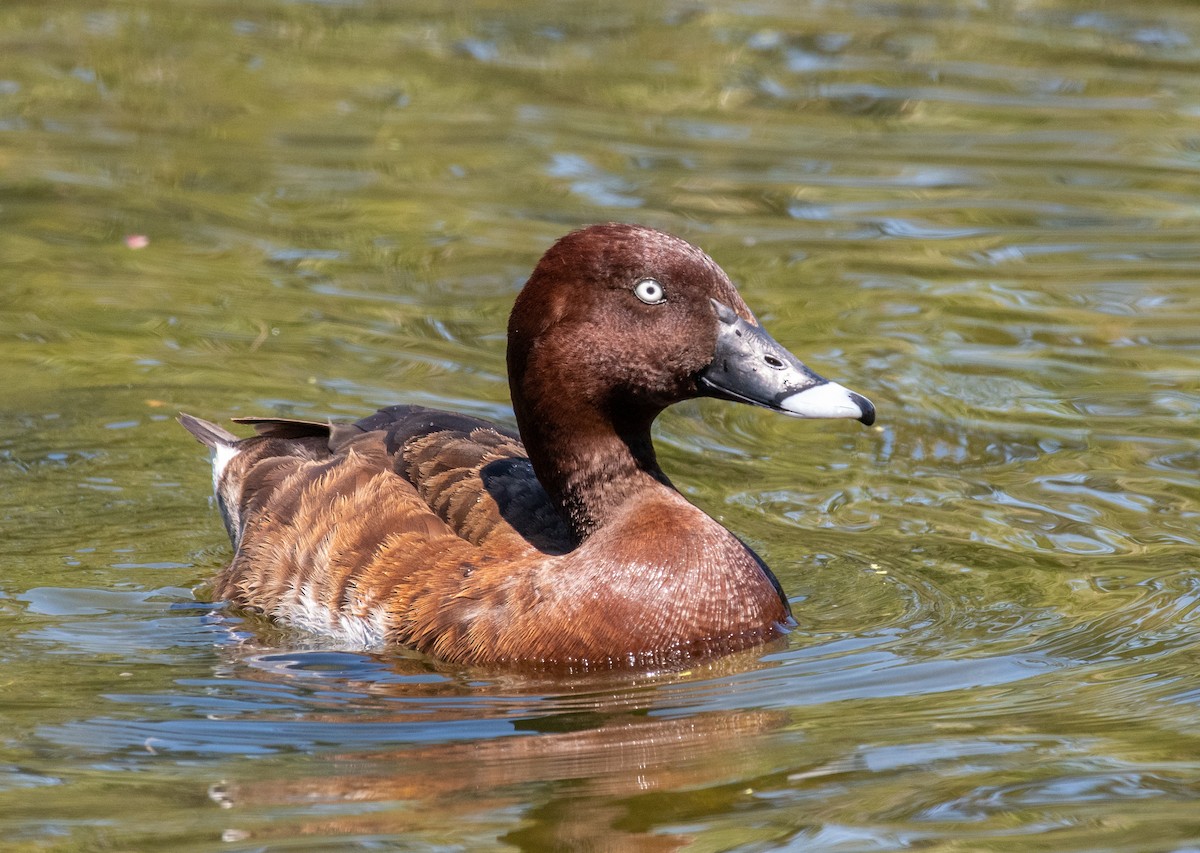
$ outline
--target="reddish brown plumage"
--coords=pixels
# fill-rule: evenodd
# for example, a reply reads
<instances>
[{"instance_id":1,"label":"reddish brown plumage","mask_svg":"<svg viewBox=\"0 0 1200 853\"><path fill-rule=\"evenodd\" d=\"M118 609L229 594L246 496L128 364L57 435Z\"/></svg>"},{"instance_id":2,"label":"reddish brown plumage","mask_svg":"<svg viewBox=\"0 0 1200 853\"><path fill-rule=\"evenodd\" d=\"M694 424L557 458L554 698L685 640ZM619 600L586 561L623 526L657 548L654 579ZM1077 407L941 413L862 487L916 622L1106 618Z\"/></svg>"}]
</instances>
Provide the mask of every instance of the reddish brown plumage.
<instances>
[{"instance_id":1,"label":"reddish brown plumage","mask_svg":"<svg viewBox=\"0 0 1200 853\"><path fill-rule=\"evenodd\" d=\"M655 416L671 403L701 394L696 378L713 359L717 330L712 298L753 323L752 316L722 271L697 248L650 229L609 224L573 233L547 252L516 302L509 324L510 384L521 437L474 418L409 406L391 407L349 426L247 418L260 435L238 441L219 427L184 415L184 426L218 451L218 496L237 554L215 581L216 594L240 607L357 642L397 642L452 661L582 667L658 666L739 649L781 635L790 621L790 610L774 577L751 550L676 492L658 466L648 432ZM660 283L667 301L648 305L631 288L648 277Z\"/></svg>"}]
</instances>

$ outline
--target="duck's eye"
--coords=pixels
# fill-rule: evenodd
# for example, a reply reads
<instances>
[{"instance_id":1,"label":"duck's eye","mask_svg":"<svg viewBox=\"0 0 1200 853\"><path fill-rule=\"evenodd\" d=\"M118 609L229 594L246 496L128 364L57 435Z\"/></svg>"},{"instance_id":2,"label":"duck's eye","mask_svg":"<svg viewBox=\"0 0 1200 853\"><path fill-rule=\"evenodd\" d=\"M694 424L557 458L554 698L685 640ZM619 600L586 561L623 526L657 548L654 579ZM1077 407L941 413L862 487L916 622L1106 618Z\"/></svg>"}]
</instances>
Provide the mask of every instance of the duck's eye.
<instances>
[{"instance_id":1,"label":"duck's eye","mask_svg":"<svg viewBox=\"0 0 1200 853\"><path fill-rule=\"evenodd\" d=\"M638 299L647 304L657 304L665 301L665 295L663 287L656 281L652 279L643 279L636 284L634 288L634 292Z\"/></svg>"}]
</instances>

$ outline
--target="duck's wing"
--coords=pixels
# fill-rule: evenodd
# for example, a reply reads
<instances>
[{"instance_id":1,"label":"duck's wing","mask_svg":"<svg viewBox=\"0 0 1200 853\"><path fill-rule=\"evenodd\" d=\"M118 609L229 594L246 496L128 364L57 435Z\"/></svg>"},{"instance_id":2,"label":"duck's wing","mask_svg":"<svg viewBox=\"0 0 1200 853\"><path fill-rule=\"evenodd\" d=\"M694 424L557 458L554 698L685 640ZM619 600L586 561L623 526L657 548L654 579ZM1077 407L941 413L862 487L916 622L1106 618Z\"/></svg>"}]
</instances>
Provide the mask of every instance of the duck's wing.
<instances>
[{"instance_id":1,"label":"duck's wing","mask_svg":"<svg viewBox=\"0 0 1200 853\"><path fill-rule=\"evenodd\" d=\"M346 496L343 490L315 485L317 481L330 482L339 469L348 467L352 453L357 463L368 463L379 475L396 474L420 496L426 508L459 537L477 546L494 537L518 536L524 543L548 553L563 553L574 546L568 530L534 474L519 437L514 432L478 418L418 406L402 405L385 408L350 425L272 417L240 417L232 421L253 426L257 436L241 440L220 426L185 414L179 420L197 439L217 452L218 492L231 536L237 545L245 521L267 500L297 508L325 492L330 498Z\"/></svg>"},{"instance_id":2,"label":"duck's wing","mask_svg":"<svg viewBox=\"0 0 1200 853\"><path fill-rule=\"evenodd\" d=\"M538 550L553 554L565 553L575 545L565 523L536 476L517 433L475 417L414 406L399 405L383 409L355 424L359 430L384 432L389 452L394 454L394 470L412 484L430 508L460 536L478 545L492 537L516 535Z\"/></svg>"},{"instance_id":3,"label":"duck's wing","mask_svg":"<svg viewBox=\"0 0 1200 853\"><path fill-rule=\"evenodd\" d=\"M311 439L326 440L331 457L345 456L352 450L362 453L364 435L375 434L375 440L382 440L389 470L411 484L428 508L458 536L475 545L517 535L526 544L548 553L563 553L573 546L568 530L534 474L518 434L478 418L412 405L387 407L350 425L277 418L235 418L234 422L252 425L261 438L290 440L305 443ZM371 457L378 456L378 448L372 448Z\"/></svg>"},{"instance_id":4,"label":"duck's wing","mask_svg":"<svg viewBox=\"0 0 1200 853\"><path fill-rule=\"evenodd\" d=\"M400 586L447 589L452 573L460 584L474 566L566 552L572 544L564 525L532 471L519 439L510 432L475 418L416 407L402 406L385 409L355 424L340 425L275 418L244 418L237 421L253 425L258 435L240 440L223 428L187 415L179 420L196 438L215 449L214 477L218 500L237 553L215 582L217 595L302 626L368 641L375 630L367 617Z\"/></svg>"}]
</instances>

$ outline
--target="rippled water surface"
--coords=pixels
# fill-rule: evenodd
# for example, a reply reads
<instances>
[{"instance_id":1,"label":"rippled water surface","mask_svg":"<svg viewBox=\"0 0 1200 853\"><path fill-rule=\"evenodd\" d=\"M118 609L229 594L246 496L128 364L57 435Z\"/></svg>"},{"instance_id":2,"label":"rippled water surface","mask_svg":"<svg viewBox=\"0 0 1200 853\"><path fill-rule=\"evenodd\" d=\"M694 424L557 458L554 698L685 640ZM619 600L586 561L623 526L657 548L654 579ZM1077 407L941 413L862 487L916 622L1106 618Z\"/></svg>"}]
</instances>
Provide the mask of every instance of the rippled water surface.
<instances>
[{"instance_id":1,"label":"rippled water surface","mask_svg":"<svg viewBox=\"0 0 1200 853\"><path fill-rule=\"evenodd\" d=\"M0 824L0 850L412 850L1197 851L1200 842L1200 6L1190 2L702 2L577 4L11 0L0 5ZM791 594L800 625L785 644L682 673L556 681L469 670L409 656L350 653L213 610L195 590L229 558L202 449L173 422L176 412L351 418L401 400L454 408L510 423L502 335L510 302L542 250L570 227L614 219L657 225L701 244L726 268L779 341L877 402L879 424L803 423L712 400L676 407L657 430L662 464L687 495L757 547Z\"/></svg>"}]
</instances>

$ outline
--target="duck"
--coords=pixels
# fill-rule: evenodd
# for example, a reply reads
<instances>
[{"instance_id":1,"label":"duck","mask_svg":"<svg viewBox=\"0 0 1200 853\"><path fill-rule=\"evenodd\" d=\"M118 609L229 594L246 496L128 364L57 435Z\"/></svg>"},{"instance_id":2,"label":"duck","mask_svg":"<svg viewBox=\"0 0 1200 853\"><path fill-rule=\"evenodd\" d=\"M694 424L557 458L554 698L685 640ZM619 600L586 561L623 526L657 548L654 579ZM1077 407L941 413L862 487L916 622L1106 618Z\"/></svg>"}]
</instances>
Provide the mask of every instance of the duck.
<instances>
[{"instance_id":1,"label":"duck","mask_svg":"<svg viewBox=\"0 0 1200 853\"><path fill-rule=\"evenodd\" d=\"M361 648L401 647L455 665L593 670L674 668L773 642L797 625L776 575L746 543L684 497L659 466L650 434L655 418L672 404L702 396L753 405L798 418L852 419L873 425L876 408L867 398L815 373L764 330L723 270L705 252L682 239L641 225L606 223L570 232L546 250L516 299L507 326L507 367L516 431L473 416L412 405L392 405L351 424L268 417L233 417L256 434L243 438L212 422L181 413L181 425L212 451L214 495L235 553L212 582L212 595L235 609Z\"/></svg>"}]
</instances>

